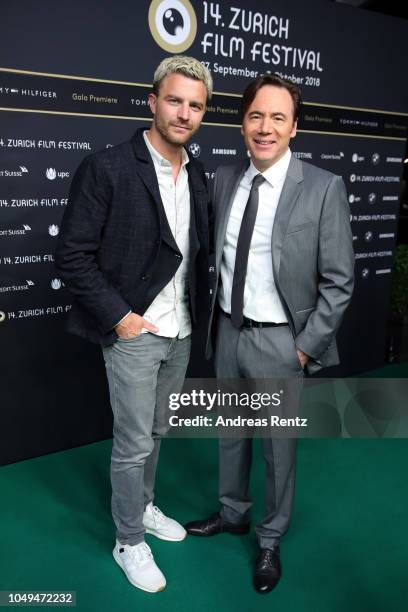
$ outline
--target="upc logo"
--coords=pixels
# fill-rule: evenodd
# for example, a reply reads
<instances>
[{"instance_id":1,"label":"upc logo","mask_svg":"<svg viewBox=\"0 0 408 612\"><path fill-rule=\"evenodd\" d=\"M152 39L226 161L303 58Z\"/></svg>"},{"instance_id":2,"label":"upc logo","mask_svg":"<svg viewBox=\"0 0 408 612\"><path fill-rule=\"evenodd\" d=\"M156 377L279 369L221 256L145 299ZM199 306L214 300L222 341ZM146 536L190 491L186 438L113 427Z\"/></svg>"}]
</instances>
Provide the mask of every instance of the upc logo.
<instances>
[{"instance_id":1,"label":"upc logo","mask_svg":"<svg viewBox=\"0 0 408 612\"><path fill-rule=\"evenodd\" d=\"M61 280L59 278L55 278L51 280L51 288L54 290L58 290L61 288L62 284Z\"/></svg>"},{"instance_id":2,"label":"upc logo","mask_svg":"<svg viewBox=\"0 0 408 612\"><path fill-rule=\"evenodd\" d=\"M46 177L50 180L55 180L57 175L56 170L53 168L47 168L46 173Z\"/></svg>"}]
</instances>

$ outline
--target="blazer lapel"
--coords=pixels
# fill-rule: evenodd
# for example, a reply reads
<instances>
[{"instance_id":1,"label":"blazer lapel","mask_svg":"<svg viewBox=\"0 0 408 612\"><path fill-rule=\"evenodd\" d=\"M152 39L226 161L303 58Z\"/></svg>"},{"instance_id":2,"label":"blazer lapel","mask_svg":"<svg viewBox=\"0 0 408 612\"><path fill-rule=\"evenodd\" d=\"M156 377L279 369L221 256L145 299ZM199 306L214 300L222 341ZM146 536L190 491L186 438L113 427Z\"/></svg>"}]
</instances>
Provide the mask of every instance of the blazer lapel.
<instances>
[{"instance_id":1,"label":"blazer lapel","mask_svg":"<svg viewBox=\"0 0 408 612\"><path fill-rule=\"evenodd\" d=\"M187 166L187 168L189 179L190 201L190 229L189 233L190 243L190 257L192 262L198 251L200 246L199 242L197 224L202 216L203 205L207 206L207 193L194 165L190 162Z\"/></svg>"},{"instance_id":2,"label":"blazer lapel","mask_svg":"<svg viewBox=\"0 0 408 612\"><path fill-rule=\"evenodd\" d=\"M225 182L225 184L220 186L218 190L219 195L217 195L217 207L219 207L219 212L216 217L215 234L215 244L216 266L216 270L219 270L224 246L227 225L232 205L240 182L250 162L245 160L244 162L234 167L231 175Z\"/></svg>"},{"instance_id":3,"label":"blazer lapel","mask_svg":"<svg viewBox=\"0 0 408 612\"><path fill-rule=\"evenodd\" d=\"M145 128L141 128L135 134L132 141L136 157L136 169L147 190L149 191L155 203L159 218L161 231L161 237L174 251L180 252L169 225L161 197L158 183L153 161L145 144L143 137L143 132Z\"/></svg>"},{"instance_id":4,"label":"blazer lapel","mask_svg":"<svg viewBox=\"0 0 408 612\"><path fill-rule=\"evenodd\" d=\"M302 167L302 163L292 154L286 177L276 211L272 234L272 243L271 247L272 253L272 262L275 279L278 279L279 273L282 244L293 208L296 204L302 189L303 174Z\"/></svg>"}]
</instances>

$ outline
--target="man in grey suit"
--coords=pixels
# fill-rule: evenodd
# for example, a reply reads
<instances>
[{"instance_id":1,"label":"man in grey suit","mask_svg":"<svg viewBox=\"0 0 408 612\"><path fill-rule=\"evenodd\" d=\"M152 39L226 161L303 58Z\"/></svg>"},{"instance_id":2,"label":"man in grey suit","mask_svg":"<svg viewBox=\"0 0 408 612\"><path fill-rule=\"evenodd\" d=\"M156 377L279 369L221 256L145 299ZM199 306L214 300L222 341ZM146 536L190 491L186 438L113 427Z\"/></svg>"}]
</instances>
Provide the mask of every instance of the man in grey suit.
<instances>
[{"instance_id":1,"label":"man in grey suit","mask_svg":"<svg viewBox=\"0 0 408 612\"><path fill-rule=\"evenodd\" d=\"M251 159L218 168L214 182L215 246L217 280L212 305L208 352L211 352L211 334L216 328L215 365L217 378L302 378L305 371L311 373L339 363L335 336L352 294L354 258L345 185L340 177L299 160L290 153L289 142L296 134L301 99L298 87L276 75L262 75L249 84L242 97L242 134ZM254 585L258 592L267 593L275 587L281 576L279 542L289 525L294 495L296 439L273 438L272 434L261 439L266 464L265 515L256 530L260 550L255 564ZM194 521L186 525L187 533L199 536L209 536L224 532L239 534L248 533L251 502L248 493L253 439L222 438L220 442L220 510L204 520Z\"/></svg>"}]
</instances>

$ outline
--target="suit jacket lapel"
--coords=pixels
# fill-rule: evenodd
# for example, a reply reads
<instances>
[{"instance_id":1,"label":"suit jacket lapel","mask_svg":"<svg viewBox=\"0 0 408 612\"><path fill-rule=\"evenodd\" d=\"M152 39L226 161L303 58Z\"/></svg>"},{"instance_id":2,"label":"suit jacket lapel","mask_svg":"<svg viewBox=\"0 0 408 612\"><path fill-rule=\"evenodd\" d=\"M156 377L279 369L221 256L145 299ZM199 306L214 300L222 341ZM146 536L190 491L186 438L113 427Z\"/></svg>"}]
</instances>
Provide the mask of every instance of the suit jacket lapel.
<instances>
[{"instance_id":1,"label":"suit jacket lapel","mask_svg":"<svg viewBox=\"0 0 408 612\"><path fill-rule=\"evenodd\" d=\"M241 180L250 162L246 160L233 168L233 171L229 178L217 190L217 207L219 207L219 212L216 217L215 236L216 268L219 271L223 251L227 225L234 198Z\"/></svg>"},{"instance_id":2,"label":"suit jacket lapel","mask_svg":"<svg viewBox=\"0 0 408 612\"><path fill-rule=\"evenodd\" d=\"M206 211L202 212L203 207L207 205L207 193L202 182L201 178L193 164L191 162L187 165L187 169L189 177L190 201L190 229L189 233L190 243L190 257L192 262L200 247L198 236L197 224L204 214L207 214Z\"/></svg>"},{"instance_id":3,"label":"suit jacket lapel","mask_svg":"<svg viewBox=\"0 0 408 612\"><path fill-rule=\"evenodd\" d=\"M136 170L153 199L158 213L160 224L162 239L173 249L179 253L179 250L169 225L161 197L158 183L153 161L150 155L143 138L143 132L145 128L141 128L135 134L132 141L136 157Z\"/></svg>"},{"instance_id":4,"label":"suit jacket lapel","mask_svg":"<svg viewBox=\"0 0 408 612\"><path fill-rule=\"evenodd\" d=\"M278 279L279 275L280 260L283 241L292 211L297 201L302 189L303 174L301 161L292 155L286 177L276 211L272 234L272 261L275 279Z\"/></svg>"}]
</instances>

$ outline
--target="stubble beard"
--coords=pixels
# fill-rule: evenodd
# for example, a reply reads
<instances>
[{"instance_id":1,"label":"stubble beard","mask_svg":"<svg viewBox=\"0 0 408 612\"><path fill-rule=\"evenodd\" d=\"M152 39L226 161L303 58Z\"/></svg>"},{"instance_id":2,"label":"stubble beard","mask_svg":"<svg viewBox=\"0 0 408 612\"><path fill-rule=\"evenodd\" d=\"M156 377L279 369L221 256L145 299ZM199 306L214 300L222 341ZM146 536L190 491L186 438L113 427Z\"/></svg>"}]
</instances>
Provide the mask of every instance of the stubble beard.
<instances>
[{"instance_id":1,"label":"stubble beard","mask_svg":"<svg viewBox=\"0 0 408 612\"><path fill-rule=\"evenodd\" d=\"M194 133L194 130L189 130L184 134L180 134L178 138L173 136L170 131L171 126L160 120L159 121L156 116L154 123L157 131L166 143L170 144L172 146L181 147L185 145Z\"/></svg>"}]
</instances>

